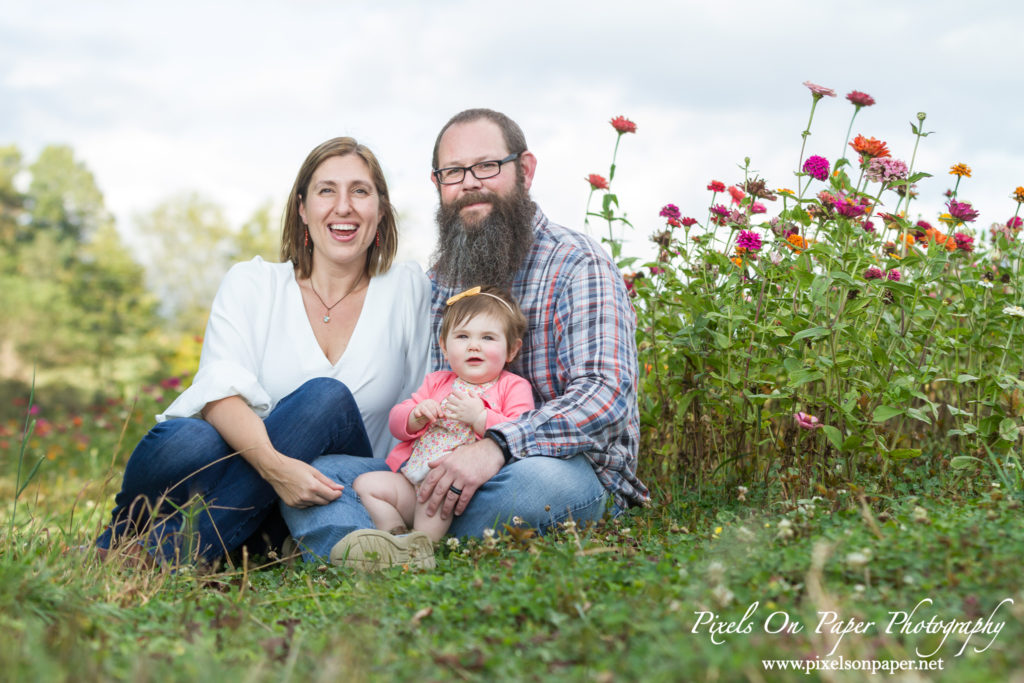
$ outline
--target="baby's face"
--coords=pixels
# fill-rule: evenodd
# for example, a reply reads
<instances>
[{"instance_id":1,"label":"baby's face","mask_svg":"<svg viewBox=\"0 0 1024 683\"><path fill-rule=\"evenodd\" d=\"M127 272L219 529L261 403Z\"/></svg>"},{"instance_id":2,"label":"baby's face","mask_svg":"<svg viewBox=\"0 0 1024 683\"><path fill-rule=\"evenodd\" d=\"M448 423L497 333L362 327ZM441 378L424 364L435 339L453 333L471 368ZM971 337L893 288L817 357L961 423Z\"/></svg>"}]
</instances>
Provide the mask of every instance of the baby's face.
<instances>
[{"instance_id":1,"label":"baby's face","mask_svg":"<svg viewBox=\"0 0 1024 683\"><path fill-rule=\"evenodd\" d=\"M481 384L496 379L506 365L515 356L515 351L509 352L509 347L501 320L489 314L481 313L466 320L451 329L446 338L441 342L442 350L452 369L459 378L474 384Z\"/></svg>"}]
</instances>

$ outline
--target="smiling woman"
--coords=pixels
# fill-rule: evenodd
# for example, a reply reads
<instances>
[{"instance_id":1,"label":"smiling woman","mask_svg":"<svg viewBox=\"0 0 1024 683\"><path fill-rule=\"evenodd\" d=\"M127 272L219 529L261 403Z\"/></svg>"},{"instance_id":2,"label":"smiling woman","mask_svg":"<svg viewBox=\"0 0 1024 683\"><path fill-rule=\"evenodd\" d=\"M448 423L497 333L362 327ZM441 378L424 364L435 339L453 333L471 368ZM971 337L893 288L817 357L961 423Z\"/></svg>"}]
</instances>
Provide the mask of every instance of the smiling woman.
<instances>
[{"instance_id":1,"label":"smiling woman","mask_svg":"<svg viewBox=\"0 0 1024 683\"><path fill-rule=\"evenodd\" d=\"M372 151L350 138L334 138L313 149L299 171L287 207L282 238L282 263L268 263L259 258L234 266L225 277L214 301L204 339L200 366L192 385L172 403L131 455L110 524L96 542L101 550L172 563L200 560L211 563L246 543L252 552L278 546L286 532L276 504L300 508L327 504L344 494L342 487L308 464L319 455L336 454L384 457L393 442L387 431L387 412L424 376L427 350L429 283L418 264L391 265L397 245L397 227L383 175Z\"/></svg>"}]
</instances>

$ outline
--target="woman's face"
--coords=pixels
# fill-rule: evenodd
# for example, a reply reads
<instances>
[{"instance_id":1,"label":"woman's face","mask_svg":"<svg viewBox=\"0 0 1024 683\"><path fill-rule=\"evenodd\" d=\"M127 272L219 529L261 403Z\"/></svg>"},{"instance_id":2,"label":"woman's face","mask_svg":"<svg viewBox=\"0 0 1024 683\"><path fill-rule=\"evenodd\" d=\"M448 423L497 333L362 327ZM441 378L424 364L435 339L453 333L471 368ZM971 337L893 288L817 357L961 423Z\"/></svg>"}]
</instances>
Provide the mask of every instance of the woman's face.
<instances>
[{"instance_id":1,"label":"woman's face","mask_svg":"<svg viewBox=\"0 0 1024 683\"><path fill-rule=\"evenodd\" d=\"M375 239L380 219L379 211L380 201L367 165L358 155L349 155L329 157L317 167L306 190L305 199L299 204L299 213L309 232L313 247L313 268L319 263L365 268L367 250Z\"/></svg>"}]
</instances>

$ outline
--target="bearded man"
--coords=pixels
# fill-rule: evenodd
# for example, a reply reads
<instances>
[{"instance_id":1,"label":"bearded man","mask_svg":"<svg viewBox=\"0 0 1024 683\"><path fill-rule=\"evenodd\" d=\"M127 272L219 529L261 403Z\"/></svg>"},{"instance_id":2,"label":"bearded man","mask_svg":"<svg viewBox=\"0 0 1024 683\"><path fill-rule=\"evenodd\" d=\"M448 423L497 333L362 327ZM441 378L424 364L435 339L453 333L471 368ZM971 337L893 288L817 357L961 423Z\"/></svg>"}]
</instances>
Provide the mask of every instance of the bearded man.
<instances>
[{"instance_id":1,"label":"bearded man","mask_svg":"<svg viewBox=\"0 0 1024 683\"><path fill-rule=\"evenodd\" d=\"M483 438L434 461L418 492L419 501L426 504L428 514L452 518L449 535L482 537L486 530L511 522L543 531L564 521L587 522L649 502L649 492L636 476L639 436L635 315L620 272L600 246L588 236L550 222L529 196L537 163L519 126L506 115L487 109L471 109L455 115L441 130L434 145L432 179L439 194L439 242L429 274L433 283L431 371L448 369L438 342L443 311L450 297L474 286L495 285L511 291L530 324L521 351L508 369L531 382L537 407L515 420L493 426ZM329 505L301 510L282 508L292 533L301 540L307 559L329 554L332 563L368 566L363 557L372 555L374 568L400 564L434 566L403 537L372 529L367 511L351 496L343 496ZM347 487L359 473L381 468L381 460L329 455L312 464ZM348 562L354 553L360 562Z\"/></svg>"},{"instance_id":2,"label":"bearded man","mask_svg":"<svg viewBox=\"0 0 1024 683\"><path fill-rule=\"evenodd\" d=\"M509 288L530 323L521 351L508 369L531 381L538 408L511 422L495 425L479 442L459 448L437 462L419 489L419 501L427 503L427 514L455 515L450 534L480 536L484 529L517 516L526 525L542 530L570 518L577 522L600 519L611 501L612 514L649 501L648 490L636 477L639 430L634 312L620 273L600 245L584 235L550 222L529 196L537 162L519 126L506 115L487 109L472 109L457 114L442 128L434 146L432 179L439 193L439 245L429 274L433 282L433 339L437 340L446 300L456 293L481 284ZM447 367L436 340L432 348L432 370Z\"/></svg>"}]
</instances>

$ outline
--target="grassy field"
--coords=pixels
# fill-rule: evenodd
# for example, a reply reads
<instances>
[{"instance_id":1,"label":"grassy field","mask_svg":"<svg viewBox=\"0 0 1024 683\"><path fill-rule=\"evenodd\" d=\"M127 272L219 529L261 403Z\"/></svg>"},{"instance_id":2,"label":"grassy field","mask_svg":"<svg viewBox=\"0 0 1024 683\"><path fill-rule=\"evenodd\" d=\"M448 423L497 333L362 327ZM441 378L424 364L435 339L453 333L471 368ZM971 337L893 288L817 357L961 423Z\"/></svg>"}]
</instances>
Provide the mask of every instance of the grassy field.
<instances>
[{"instance_id":1,"label":"grassy field","mask_svg":"<svg viewBox=\"0 0 1024 683\"><path fill-rule=\"evenodd\" d=\"M217 574L139 570L98 561L86 545L106 510L105 493L94 488L75 500L82 485L43 471L22 494L16 520L5 510L0 568L0 671L6 680L176 680L237 678L244 680L506 680L684 681L859 680L873 677L862 671L767 671L766 659L903 662L924 660L941 669L901 673L899 680L992 681L1024 677L1024 595L1020 582L1024 537L1019 501L983 479L941 479L911 469L900 473L903 487L925 493L892 497L850 486L811 499L789 500L777 489L731 486L659 493L660 504L591 529L569 527L542 539L523 529L501 529L491 538L441 547L435 572L393 570L372 576L323 565L246 562ZM965 623L980 632L942 634L942 628L966 629Z\"/></svg>"}]
</instances>

